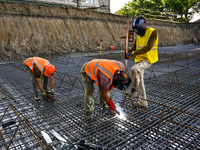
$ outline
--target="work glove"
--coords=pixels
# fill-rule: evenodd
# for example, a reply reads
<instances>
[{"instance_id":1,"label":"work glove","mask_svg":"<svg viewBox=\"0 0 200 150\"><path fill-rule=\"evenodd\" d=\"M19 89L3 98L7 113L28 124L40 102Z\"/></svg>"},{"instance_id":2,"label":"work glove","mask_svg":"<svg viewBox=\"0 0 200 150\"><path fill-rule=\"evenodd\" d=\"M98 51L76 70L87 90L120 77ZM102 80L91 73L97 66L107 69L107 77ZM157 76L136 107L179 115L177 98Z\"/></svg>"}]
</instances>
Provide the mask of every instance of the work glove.
<instances>
[{"instance_id":1,"label":"work glove","mask_svg":"<svg viewBox=\"0 0 200 150\"><path fill-rule=\"evenodd\" d=\"M128 56L132 56L134 53L134 51L130 52L127 53Z\"/></svg>"},{"instance_id":2,"label":"work glove","mask_svg":"<svg viewBox=\"0 0 200 150\"><path fill-rule=\"evenodd\" d=\"M135 52L133 51L131 52L129 52L127 53L129 57L131 57L135 58L136 56Z\"/></svg>"},{"instance_id":3,"label":"work glove","mask_svg":"<svg viewBox=\"0 0 200 150\"><path fill-rule=\"evenodd\" d=\"M109 109L115 113L116 115L116 109L117 109L111 98L110 97L110 101L106 102L109 107Z\"/></svg>"},{"instance_id":4,"label":"work glove","mask_svg":"<svg viewBox=\"0 0 200 150\"><path fill-rule=\"evenodd\" d=\"M112 84L109 89L111 91L114 87Z\"/></svg>"},{"instance_id":5,"label":"work glove","mask_svg":"<svg viewBox=\"0 0 200 150\"><path fill-rule=\"evenodd\" d=\"M51 89L51 94L54 98L54 89Z\"/></svg>"},{"instance_id":6,"label":"work glove","mask_svg":"<svg viewBox=\"0 0 200 150\"><path fill-rule=\"evenodd\" d=\"M42 98L45 99L47 99L47 95L46 92L43 92L42 94Z\"/></svg>"},{"instance_id":7,"label":"work glove","mask_svg":"<svg viewBox=\"0 0 200 150\"><path fill-rule=\"evenodd\" d=\"M128 53L125 52L125 59L127 59L127 61L130 57L128 54Z\"/></svg>"},{"instance_id":8,"label":"work glove","mask_svg":"<svg viewBox=\"0 0 200 150\"><path fill-rule=\"evenodd\" d=\"M127 54L125 49L125 59L127 59L128 60L131 56L129 54L131 50L131 47L128 47L128 52Z\"/></svg>"}]
</instances>

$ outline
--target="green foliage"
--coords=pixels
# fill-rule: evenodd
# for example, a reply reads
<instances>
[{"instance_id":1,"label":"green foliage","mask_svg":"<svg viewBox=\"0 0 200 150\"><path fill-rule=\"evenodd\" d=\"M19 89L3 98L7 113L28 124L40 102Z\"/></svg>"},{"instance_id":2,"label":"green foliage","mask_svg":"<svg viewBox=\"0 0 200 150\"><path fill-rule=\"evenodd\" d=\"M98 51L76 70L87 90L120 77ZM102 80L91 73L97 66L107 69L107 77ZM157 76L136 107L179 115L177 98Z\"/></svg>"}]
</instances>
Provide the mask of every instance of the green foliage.
<instances>
[{"instance_id":1,"label":"green foliage","mask_svg":"<svg viewBox=\"0 0 200 150\"><path fill-rule=\"evenodd\" d=\"M198 12L200 7L200 1L198 0L162 0L166 7L167 12L168 11L171 11L176 13L180 15L181 16L181 20L183 20L185 22L189 22L189 21L191 17L194 13L195 11ZM185 16L183 19L183 15ZM188 10L193 10L191 11Z\"/></svg>"},{"instance_id":2,"label":"green foliage","mask_svg":"<svg viewBox=\"0 0 200 150\"><path fill-rule=\"evenodd\" d=\"M189 21L194 13L195 12L199 12L200 8L200 0L133 0L129 2L126 5L116 12L114 14L122 15L126 15L135 17L141 15L145 16L147 18L154 18L156 14L156 16L162 15L162 13L168 12L172 12L175 14L180 15L181 19L180 17L179 21L184 22L189 22Z\"/></svg>"},{"instance_id":3,"label":"green foliage","mask_svg":"<svg viewBox=\"0 0 200 150\"><path fill-rule=\"evenodd\" d=\"M148 14L149 13L150 15L154 15L155 13L151 11L163 11L164 8L162 2L159 0L152 0L148 1L144 0L132 0L132 2L130 2L120 9L119 11L115 12L115 14L122 15L127 15L135 17L135 16ZM148 18L151 16L147 16Z\"/></svg>"}]
</instances>

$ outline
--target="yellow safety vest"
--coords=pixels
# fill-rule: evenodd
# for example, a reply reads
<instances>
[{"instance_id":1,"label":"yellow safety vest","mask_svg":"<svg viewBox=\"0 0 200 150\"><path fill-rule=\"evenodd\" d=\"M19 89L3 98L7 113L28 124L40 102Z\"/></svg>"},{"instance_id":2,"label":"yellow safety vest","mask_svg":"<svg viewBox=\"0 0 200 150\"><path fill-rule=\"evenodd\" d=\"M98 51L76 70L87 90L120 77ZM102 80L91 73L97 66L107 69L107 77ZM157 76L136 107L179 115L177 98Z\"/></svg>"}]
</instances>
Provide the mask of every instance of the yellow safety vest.
<instances>
[{"instance_id":1,"label":"yellow safety vest","mask_svg":"<svg viewBox=\"0 0 200 150\"><path fill-rule=\"evenodd\" d=\"M147 60L150 64L152 64L158 61L158 50L157 52L158 46L158 34L157 37L156 41L155 41L153 46L150 51L149 51L146 53L140 55L136 55L135 59L135 63L139 62L143 60ZM136 43L136 50L138 50L142 48L147 45L149 38L151 34L155 29L153 28L148 28L146 31L144 36L142 37L141 38L138 34L137 36Z\"/></svg>"}]
</instances>

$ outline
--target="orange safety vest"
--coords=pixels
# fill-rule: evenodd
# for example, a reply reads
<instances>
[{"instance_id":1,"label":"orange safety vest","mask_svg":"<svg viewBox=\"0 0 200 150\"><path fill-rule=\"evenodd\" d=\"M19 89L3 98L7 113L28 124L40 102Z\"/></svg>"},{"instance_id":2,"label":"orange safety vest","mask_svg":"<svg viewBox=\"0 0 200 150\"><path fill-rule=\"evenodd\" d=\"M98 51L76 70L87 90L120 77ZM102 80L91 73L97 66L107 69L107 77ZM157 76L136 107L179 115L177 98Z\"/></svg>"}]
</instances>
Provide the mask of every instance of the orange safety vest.
<instances>
[{"instance_id":1,"label":"orange safety vest","mask_svg":"<svg viewBox=\"0 0 200 150\"><path fill-rule=\"evenodd\" d=\"M123 69L123 67L121 63L115 60L99 59L94 59L90 61L86 64L85 69L86 74L94 81L97 86L99 83L99 82L97 78L97 71L99 70L107 76L111 81L111 84L114 77L115 71L118 70L122 71Z\"/></svg>"},{"instance_id":2,"label":"orange safety vest","mask_svg":"<svg viewBox=\"0 0 200 150\"><path fill-rule=\"evenodd\" d=\"M44 76L44 68L49 64L51 63L47 60L39 57L33 57L26 59L24 62L24 64L30 68L33 73L34 73L33 68L34 68L34 64L36 64L36 65L40 71L42 76L43 74Z\"/></svg>"},{"instance_id":3,"label":"orange safety vest","mask_svg":"<svg viewBox=\"0 0 200 150\"><path fill-rule=\"evenodd\" d=\"M147 60L150 64L152 64L158 61L158 50L157 52L158 46L158 34L157 37L156 41L155 41L153 46L150 51L149 51L145 53L140 55L136 55L135 59L135 63L139 62L143 60ZM147 45L149 38L151 34L155 29L150 27L146 30L146 31L144 36L142 37L141 38L138 34L136 40L136 50L138 50L142 48Z\"/></svg>"}]
</instances>

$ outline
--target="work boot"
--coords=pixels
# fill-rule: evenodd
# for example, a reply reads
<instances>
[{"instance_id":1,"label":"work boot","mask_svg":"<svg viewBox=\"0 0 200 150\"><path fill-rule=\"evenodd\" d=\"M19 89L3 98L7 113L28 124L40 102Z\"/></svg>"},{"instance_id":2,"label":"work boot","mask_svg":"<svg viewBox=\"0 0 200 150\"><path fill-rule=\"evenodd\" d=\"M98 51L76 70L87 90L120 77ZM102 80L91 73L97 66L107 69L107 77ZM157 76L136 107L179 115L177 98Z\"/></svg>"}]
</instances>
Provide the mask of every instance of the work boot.
<instances>
[{"instance_id":1,"label":"work boot","mask_svg":"<svg viewBox=\"0 0 200 150\"><path fill-rule=\"evenodd\" d=\"M135 98L137 95L137 91L133 88L132 87L131 92L129 96L131 98Z\"/></svg>"},{"instance_id":2,"label":"work boot","mask_svg":"<svg viewBox=\"0 0 200 150\"><path fill-rule=\"evenodd\" d=\"M38 94L35 94L35 95L34 99L37 100L39 100L39 98Z\"/></svg>"},{"instance_id":3,"label":"work boot","mask_svg":"<svg viewBox=\"0 0 200 150\"><path fill-rule=\"evenodd\" d=\"M46 94L50 94L51 93L48 89L44 89L44 90Z\"/></svg>"}]
</instances>

